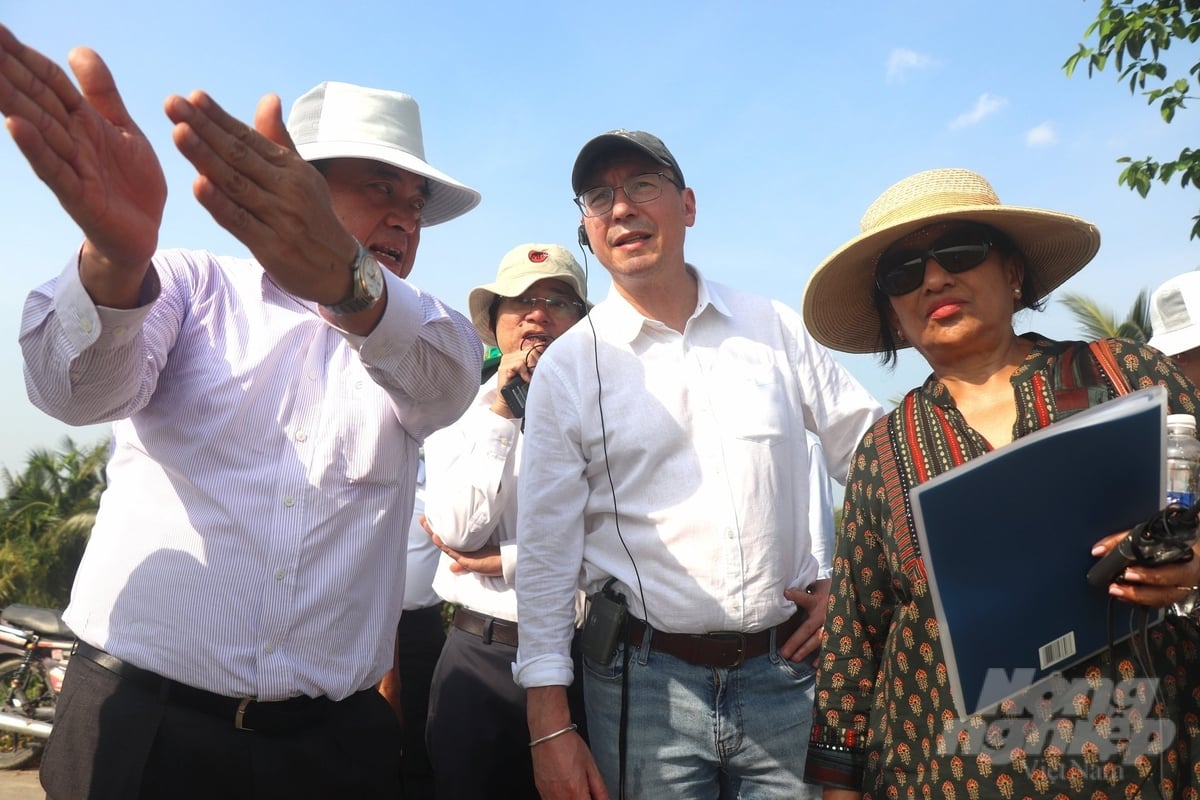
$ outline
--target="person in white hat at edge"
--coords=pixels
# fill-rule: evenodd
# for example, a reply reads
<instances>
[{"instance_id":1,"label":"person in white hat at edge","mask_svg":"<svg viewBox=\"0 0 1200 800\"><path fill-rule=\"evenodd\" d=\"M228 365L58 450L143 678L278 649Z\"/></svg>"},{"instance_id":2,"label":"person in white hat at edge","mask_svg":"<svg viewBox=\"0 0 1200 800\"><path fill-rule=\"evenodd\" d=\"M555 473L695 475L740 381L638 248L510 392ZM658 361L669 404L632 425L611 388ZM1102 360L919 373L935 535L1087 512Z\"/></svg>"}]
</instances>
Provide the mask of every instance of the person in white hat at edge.
<instances>
[{"instance_id":1,"label":"person in white hat at edge","mask_svg":"<svg viewBox=\"0 0 1200 800\"><path fill-rule=\"evenodd\" d=\"M481 345L468 319L407 282L423 227L452 219L478 204L479 194L426 162L417 106L406 94L333 82L321 84L296 100L285 128L278 96L259 101L253 129L232 118L202 91L165 101L175 144L200 173L192 187L197 200L254 255L251 259L156 248L167 189L159 160L125 108L107 67L95 52L80 47L69 55L79 90L63 70L0 26L0 112L21 152L84 233L82 246L63 245L63 272L28 295L20 332L28 394L35 406L70 424L112 423L113 446L101 505L64 616L79 638L40 768L48 798L307 798L400 796L400 723L374 686L393 663L392 640L403 598L406 541L420 446L427 435L455 420L473 401L481 365Z\"/></svg>"},{"instance_id":2,"label":"person in white hat at edge","mask_svg":"<svg viewBox=\"0 0 1200 800\"><path fill-rule=\"evenodd\" d=\"M1184 374L1195 384L1200 385L1200 271L1192 271L1171 278L1155 289L1150 298L1150 317L1152 334L1148 344L1174 359Z\"/></svg>"}]
</instances>

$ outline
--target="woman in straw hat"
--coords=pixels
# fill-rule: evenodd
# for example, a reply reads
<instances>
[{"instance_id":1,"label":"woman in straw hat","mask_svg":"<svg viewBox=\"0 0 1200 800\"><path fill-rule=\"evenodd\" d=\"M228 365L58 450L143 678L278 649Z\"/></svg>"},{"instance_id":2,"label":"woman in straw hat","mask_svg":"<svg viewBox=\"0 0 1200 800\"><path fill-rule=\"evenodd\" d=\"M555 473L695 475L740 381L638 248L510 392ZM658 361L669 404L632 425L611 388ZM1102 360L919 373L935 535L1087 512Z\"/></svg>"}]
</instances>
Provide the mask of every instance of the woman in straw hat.
<instances>
[{"instance_id":1,"label":"woman in straw hat","mask_svg":"<svg viewBox=\"0 0 1200 800\"><path fill-rule=\"evenodd\" d=\"M927 360L933 373L862 439L849 474L819 678L808 779L826 785L826 796L867 794L891 798L1072 797L1105 798L1196 796L1198 758L1187 749L1197 727L1197 627L1191 619L1171 615L1145 638L1150 664L1133 654L1128 640L1064 673L1069 686L1083 686L1075 702L1048 703L1040 688L963 722L946 685L946 658L911 517L908 493L913 486L1102 399L1156 383L1167 387L1171 412L1194 413L1200 403L1195 386L1155 350L1128 341L1062 342L1013 331L1014 312L1039 308L1044 297L1085 265L1100 247L1096 227L1077 217L1046 210L1002 205L986 179L965 169L938 169L911 176L888 189L870 206L861 223L862 232L827 258L812 275L804 297L804 319L814 337L830 348L855 353L875 352L889 365L900 348L912 346ZM1186 600L1200 581L1200 558L1185 563L1132 569L1108 593L1129 602L1160 609ZM1116 696L1101 689L1110 675L1124 680ZM1130 694L1146 699L1139 705L1126 701ZM994 544L979 542L981 557ZM1111 549L1119 534L1103 541Z\"/></svg>"}]
</instances>

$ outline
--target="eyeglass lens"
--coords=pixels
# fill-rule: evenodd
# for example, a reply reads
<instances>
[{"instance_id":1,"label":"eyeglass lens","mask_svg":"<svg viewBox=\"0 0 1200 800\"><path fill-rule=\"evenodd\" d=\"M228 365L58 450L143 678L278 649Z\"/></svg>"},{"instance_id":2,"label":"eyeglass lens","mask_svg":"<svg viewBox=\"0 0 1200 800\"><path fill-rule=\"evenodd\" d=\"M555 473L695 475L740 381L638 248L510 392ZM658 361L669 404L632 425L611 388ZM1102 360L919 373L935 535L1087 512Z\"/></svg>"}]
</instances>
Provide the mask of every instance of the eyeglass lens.
<instances>
[{"instance_id":1,"label":"eyeglass lens","mask_svg":"<svg viewBox=\"0 0 1200 800\"><path fill-rule=\"evenodd\" d=\"M597 187L580 194L576 199L586 217L599 216L611 210L615 201L615 189L621 188L630 202L639 204L649 202L661 196L666 176L662 173L646 173L629 177L620 187Z\"/></svg>"},{"instance_id":2,"label":"eyeglass lens","mask_svg":"<svg viewBox=\"0 0 1200 800\"><path fill-rule=\"evenodd\" d=\"M505 303L516 309L522 314L526 314L541 306L547 314L558 317L566 317L581 314L580 303L559 298L552 298L529 296L521 296L514 298L506 298Z\"/></svg>"}]
</instances>

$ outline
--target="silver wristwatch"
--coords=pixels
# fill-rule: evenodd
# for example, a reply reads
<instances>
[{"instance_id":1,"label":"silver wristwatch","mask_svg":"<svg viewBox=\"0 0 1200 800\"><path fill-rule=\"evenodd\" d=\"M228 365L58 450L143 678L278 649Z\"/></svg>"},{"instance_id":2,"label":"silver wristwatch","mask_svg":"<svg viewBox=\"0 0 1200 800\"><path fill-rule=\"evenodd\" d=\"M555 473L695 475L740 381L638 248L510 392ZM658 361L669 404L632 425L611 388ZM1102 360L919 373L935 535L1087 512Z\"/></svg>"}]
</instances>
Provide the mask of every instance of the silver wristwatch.
<instances>
[{"instance_id":1,"label":"silver wristwatch","mask_svg":"<svg viewBox=\"0 0 1200 800\"><path fill-rule=\"evenodd\" d=\"M337 303L322 306L334 315L345 315L357 313L367 309L380 299L384 290L384 279L382 268L370 252L359 243L357 253L351 265L352 284L353 288L350 296Z\"/></svg>"}]
</instances>

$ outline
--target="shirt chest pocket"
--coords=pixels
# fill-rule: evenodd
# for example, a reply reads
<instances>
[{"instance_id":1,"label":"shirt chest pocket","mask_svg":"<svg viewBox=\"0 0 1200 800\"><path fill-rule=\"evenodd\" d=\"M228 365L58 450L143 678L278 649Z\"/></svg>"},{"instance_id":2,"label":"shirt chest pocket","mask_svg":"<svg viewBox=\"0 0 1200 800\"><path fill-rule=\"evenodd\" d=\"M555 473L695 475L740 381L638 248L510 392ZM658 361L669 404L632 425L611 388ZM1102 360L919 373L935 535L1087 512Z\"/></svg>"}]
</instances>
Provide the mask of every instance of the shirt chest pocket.
<instances>
[{"instance_id":1,"label":"shirt chest pocket","mask_svg":"<svg viewBox=\"0 0 1200 800\"><path fill-rule=\"evenodd\" d=\"M788 440L791 433L790 407L785 386L779 373L768 365L731 364L727 361L724 369L717 371L710 382L712 402L717 421L724 433L740 440L771 446Z\"/></svg>"}]
</instances>

